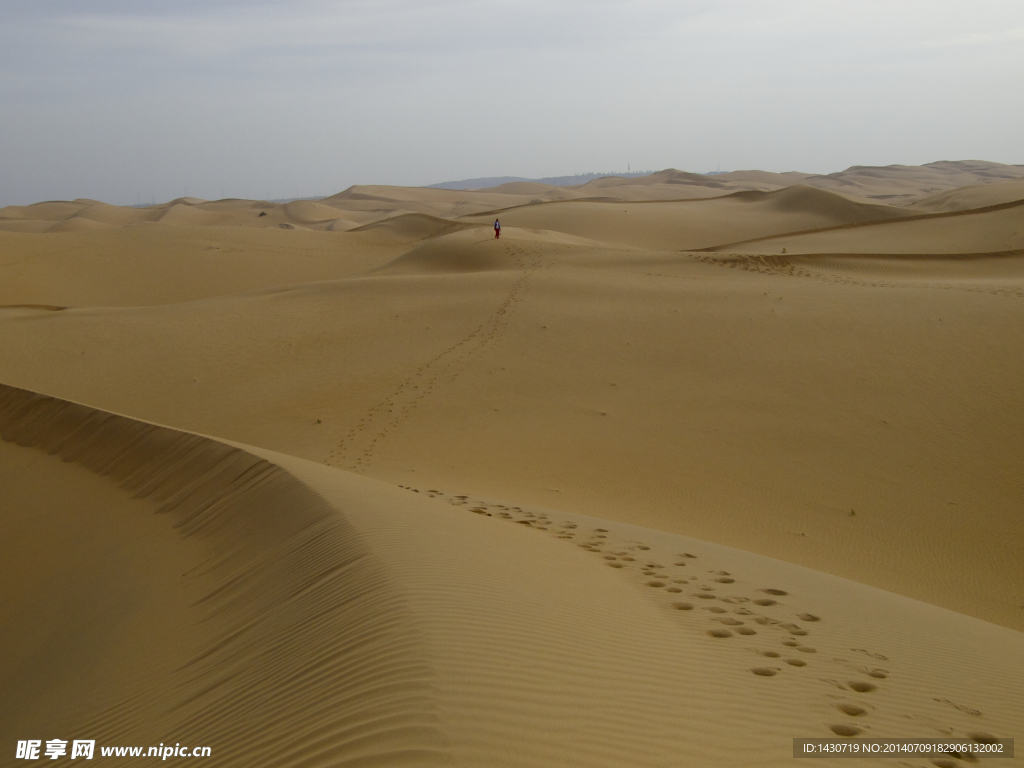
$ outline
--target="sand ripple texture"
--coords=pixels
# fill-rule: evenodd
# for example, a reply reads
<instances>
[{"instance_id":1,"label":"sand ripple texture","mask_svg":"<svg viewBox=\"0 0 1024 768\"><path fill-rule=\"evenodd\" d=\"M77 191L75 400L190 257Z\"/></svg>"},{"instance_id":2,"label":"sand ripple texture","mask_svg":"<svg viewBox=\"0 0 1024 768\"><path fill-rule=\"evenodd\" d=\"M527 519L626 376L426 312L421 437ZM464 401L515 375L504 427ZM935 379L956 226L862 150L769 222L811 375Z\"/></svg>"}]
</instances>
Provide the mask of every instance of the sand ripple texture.
<instances>
[{"instance_id":1,"label":"sand ripple texture","mask_svg":"<svg viewBox=\"0 0 1024 768\"><path fill-rule=\"evenodd\" d=\"M4 386L0 391L0 426L4 442L47 453L58 471L62 462L78 465L120 487L124 499L146 502L139 512L158 516L162 525L145 533L168 539L177 565L190 569L155 574L156 585L123 611L85 587L82 599L96 602L90 621L115 627L118 637L70 636L64 642L84 648L49 648L56 656L73 651L80 657L61 682L48 679L47 638L4 663L11 673L4 701L5 744L20 738L95 738L101 744L187 743L212 746L214 765L431 765L444 763L445 748L431 696L433 674L424 637L384 564L324 499L276 465L238 447ZM22 583L32 606L23 627L30 632L50 604L63 602L67 581L28 579ZM89 509L107 539L123 533L125 509ZM75 506L80 477L56 476L68 486L62 502ZM147 581L146 563L130 563L119 579ZM160 600L159 613L175 615L172 629L160 626L145 598ZM88 561L74 580L86 584L103 566ZM32 698L63 684L58 703ZM45 563L52 555L43 541L32 561ZM122 547L147 551L150 542L126 539ZM34 523L45 528L53 523L40 508Z\"/></svg>"},{"instance_id":2,"label":"sand ripple texture","mask_svg":"<svg viewBox=\"0 0 1024 768\"><path fill-rule=\"evenodd\" d=\"M0 391L4 522L17 528L5 536L4 583L16 586L10 602L31 642L12 633L3 636L5 698L0 727L5 738L94 738L106 744L178 741L212 746L211 765L340 766L752 766L790 765L793 736L1013 736L1024 719L1024 634L801 567L683 536L433 489L397 487L293 457L166 428L6 386ZM69 604L84 618L72 633L62 629Z\"/></svg>"}]
</instances>

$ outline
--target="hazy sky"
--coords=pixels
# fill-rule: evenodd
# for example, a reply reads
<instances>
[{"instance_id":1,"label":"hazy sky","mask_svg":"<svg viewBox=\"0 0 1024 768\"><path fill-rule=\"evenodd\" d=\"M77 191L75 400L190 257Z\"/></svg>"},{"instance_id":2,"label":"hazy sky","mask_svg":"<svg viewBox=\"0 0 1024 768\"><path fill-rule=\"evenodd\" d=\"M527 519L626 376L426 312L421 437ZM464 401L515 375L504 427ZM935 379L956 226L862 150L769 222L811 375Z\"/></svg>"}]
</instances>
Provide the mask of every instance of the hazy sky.
<instances>
[{"instance_id":1,"label":"hazy sky","mask_svg":"<svg viewBox=\"0 0 1024 768\"><path fill-rule=\"evenodd\" d=\"M416 0L0 0L0 204L89 197L120 203L198 196L284 197L334 193L354 183L426 184L471 177L506 175L534 177L582 172L673 167L700 172L716 168L832 172L856 164L910 164L970 158L1024 164L1024 2L1020 0L630 0Z\"/></svg>"}]
</instances>

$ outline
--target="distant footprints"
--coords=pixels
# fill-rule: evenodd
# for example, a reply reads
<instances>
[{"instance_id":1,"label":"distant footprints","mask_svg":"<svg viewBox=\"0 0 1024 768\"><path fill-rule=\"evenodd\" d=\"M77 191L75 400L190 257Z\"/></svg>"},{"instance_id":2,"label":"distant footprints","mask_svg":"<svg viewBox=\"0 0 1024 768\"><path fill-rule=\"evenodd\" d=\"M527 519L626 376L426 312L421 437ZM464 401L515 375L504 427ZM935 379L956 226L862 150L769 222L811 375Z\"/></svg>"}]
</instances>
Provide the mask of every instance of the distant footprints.
<instances>
[{"instance_id":1,"label":"distant footprints","mask_svg":"<svg viewBox=\"0 0 1024 768\"><path fill-rule=\"evenodd\" d=\"M519 268L520 273L510 291L489 317L466 336L421 365L386 397L366 412L328 455L325 463L344 467L357 471L363 471L368 467L380 443L439 387L453 381L476 359L501 340L514 310L526 289L531 274L543 266L543 257L538 254L529 254L514 243L506 249Z\"/></svg>"}]
</instances>

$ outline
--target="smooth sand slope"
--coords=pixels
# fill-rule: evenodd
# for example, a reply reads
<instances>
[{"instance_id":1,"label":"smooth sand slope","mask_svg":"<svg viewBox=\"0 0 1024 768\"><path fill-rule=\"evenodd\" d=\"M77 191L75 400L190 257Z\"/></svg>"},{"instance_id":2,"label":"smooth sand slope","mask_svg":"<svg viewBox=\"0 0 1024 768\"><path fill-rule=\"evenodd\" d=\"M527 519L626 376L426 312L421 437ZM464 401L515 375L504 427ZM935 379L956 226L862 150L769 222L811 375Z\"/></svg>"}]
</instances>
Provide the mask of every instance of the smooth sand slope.
<instances>
[{"instance_id":1,"label":"smooth sand slope","mask_svg":"<svg viewBox=\"0 0 1024 768\"><path fill-rule=\"evenodd\" d=\"M901 220L881 222L877 221L834 227L828 230L796 233L773 237L762 237L715 248L714 250L753 253L791 254L836 253L861 254L886 254L934 256L1018 253L1024 240L1024 199L974 209L922 215Z\"/></svg>"},{"instance_id":2,"label":"smooth sand slope","mask_svg":"<svg viewBox=\"0 0 1024 768\"><path fill-rule=\"evenodd\" d=\"M381 265L394 257L391 248L384 250L368 238L353 237L344 242L325 234L303 231L267 230L215 227L134 227L91 232L33 235L0 231L0 305L32 304L59 307L108 306L142 306L180 302L275 286L342 278ZM344 247L350 241L356 248Z\"/></svg>"},{"instance_id":3,"label":"smooth sand slope","mask_svg":"<svg viewBox=\"0 0 1024 768\"><path fill-rule=\"evenodd\" d=\"M823 188L806 175L709 177L718 188L673 170L631 185L605 179L574 189L519 186L482 192L360 187L320 201L180 201L140 210L81 200L2 209L0 214L0 335L0 525L4 526L2 642L5 732L10 739L82 737L123 745L177 741L213 746L217 765L758 765L788 762L794 735L1021 736L1024 608L1024 236L1014 166L962 163L842 172L902 187L901 205ZM971 188L928 196L937 179L968 179ZM963 765L949 756L908 765ZM505 225L499 241L489 228L496 214ZM662 186L683 191L647 203Z\"/></svg>"},{"instance_id":4,"label":"smooth sand slope","mask_svg":"<svg viewBox=\"0 0 1024 768\"><path fill-rule=\"evenodd\" d=\"M807 565L1019 629L1024 626L1024 576L1021 572L1022 363L1020 258L956 262L913 258L910 272L898 262L797 264L718 254L623 251L510 228L498 243L485 229L467 229L416 243L395 243L391 266L357 277L154 307L52 311L17 306L4 310L2 376L7 382L329 463L396 483L426 482L443 490L511 499L683 533Z\"/></svg>"},{"instance_id":5,"label":"smooth sand slope","mask_svg":"<svg viewBox=\"0 0 1024 768\"><path fill-rule=\"evenodd\" d=\"M1024 694L1005 677L1024 666L1024 635L841 579L693 539L575 515L396 488L299 459L165 428L5 386L0 391L0 451L5 487L19 499L4 515L4 545L5 617L19 618L32 631L4 633L4 729L9 740L41 730L110 745L176 741L210 746L217 765L616 765L789 765L792 735L938 736L981 741L1010 732L1024 717Z\"/></svg>"},{"instance_id":6,"label":"smooth sand slope","mask_svg":"<svg viewBox=\"0 0 1024 768\"><path fill-rule=\"evenodd\" d=\"M799 185L772 192L743 192L716 198L684 201L631 203L578 201L525 206L469 218L482 224L493 223L493 216L501 217L503 226L557 231L626 247L654 250L694 250L721 244L723 240L741 234L742 239L757 238L779 233L818 229L838 225L899 218L908 215L901 209L889 206L855 202L843 196L809 187Z\"/></svg>"}]
</instances>

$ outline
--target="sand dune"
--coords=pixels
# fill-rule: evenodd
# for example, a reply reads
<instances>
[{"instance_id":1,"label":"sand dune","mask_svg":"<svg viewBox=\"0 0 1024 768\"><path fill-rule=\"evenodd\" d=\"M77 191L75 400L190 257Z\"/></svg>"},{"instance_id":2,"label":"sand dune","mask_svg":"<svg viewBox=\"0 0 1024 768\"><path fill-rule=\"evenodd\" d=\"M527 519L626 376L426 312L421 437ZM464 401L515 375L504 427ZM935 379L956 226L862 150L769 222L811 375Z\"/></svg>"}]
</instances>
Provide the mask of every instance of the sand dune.
<instances>
[{"instance_id":1,"label":"sand dune","mask_svg":"<svg viewBox=\"0 0 1024 768\"><path fill-rule=\"evenodd\" d=\"M73 216L86 206L82 203L59 201L53 201L24 206L8 206L0 209L0 219L55 220L62 220Z\"/></svg>"},{"instance_id":2,"label":"sand dune","mask_svg":"<svg viewBox=\"0 0 1024 768\"><path fill-rule=\"evenodd\" d=\"M0 328L0 375L9 382L351 469L397 484L426 476L436 487L532 503L687 534L814 567L1015 628L1023 627L1018 478L1024 350L1016 336L991 333L1019 322L1020 271L987 277L953 276L949 281L893 280L888 270L780 269L715 261L726 254L695 256L597 247L510 228L500 242L472 229L423 242L379 273L216 298L192 305L34 313L21 309ZM67 305L44 299L4 303ZM116 388L104 372L119 370Z\"/></svg>"},{"instance_id":3,"label":"sand dune","mask_svg":"<svg viewBox=\"0 0 1024 768\"><path fill-rule=\"evenodd\" d=\"M13 232L31 234L39 234L49 232L63 222L54 220L36 219L28 219L12 218L10 219L0 219L0 231Z\"/></svg>"},{"instance_id":4,"label":"sand dune","mask_svg":"<svg viewBox=\"0 0 1024 768\"><path fill-rule=\"evenodd\" d=\"M1024 199L1024 179L991 184L969 186L935 194L910 204L907 208L933 213L951 212L982 208L1011 202Z\"/></svg>"},{"instance_id":5,"label":"sand dune","mask_svg":"<svg viewBox=\"0 0 1024 768\"><path fill-rule=\"evenodd\" d=\"M475 226L424 214L404 213L366 224L352 230L354 232L371 232L383 239L408 243L457 231Z\"/></svg>"},{"instance_id":6,"label":"sand dune","mask_svg":"<svg viewBox=\"0 0 1024 768\"><path fill-rule=\"evenodd\" d=\"M840 579L689 538L545 510L397 489L298 459L163 428L11 388L1 389L0 430L7 480L36 513L5 520L24 545L3 560L6 578L20 578L28 563L59 548L70 556L12 597L9 614L32 620L36 642L4 635L9 690L22 704L2 720L9 738L43 727L93 736L102 744L163 742L169 735L211 744L218 764L546 765L661 765L681 759L715 765L789 764L792 744L778 733L901 735L909 716L924 734L970 739L1008 732L1024 717L1024 696L1004 676L1024 663L1024 639L1017 633ZM68 631L64 608L74 572L91 574L75 584L75 611L94 620L62 670L35 666L36 647L62 642ZM83 537L104 547L79 548Z\"/></svg>"},{"instance_id":7,"label":"sand dune","mask_svg":"<svg viewBox=\"0 0 1024 768\"><path fill-rule=\"evenodd\" d=\"M168 304L275 286L341 278L383 265L395 257L395 249L339 242L337 234L230 228L159 227L112 229L97 225L98 231L77 231L46 236L0 233L0 305L40 304L70 307L105 306L111 307Z\"/></svg>"},{"instance_id":8,"label":"sand dune","mask_svg":"<svg viewBox=\"0 0 1024 768\"><path fill-rule=\"evenodd\" d=\"M776 192L800 185L824 189L857 201L910 205L913 210L935 212L968 209L1016 199L1013 184L1024 176L1024 167L972 161L919 166L857 167L825 176L791 172L738 171L711 176L670 169L640 177L602 177L581 185L559 187L531 182L513 182L485 190L458 190L371 185L355 186L327 198L280 203L231 199L208 201L192 197L179 198L163 204L144 207L120 207L93 200L55 201L0 209L0 230L35 233L68 231L83 225L61 223L75 216L117 227L157 221L165 225L279 227L283 223L321 230L342 231L407 212L449 219L544 202L573 200L639 202L707 199L739 192ZM981 186L980 190L959 192L947 199L942 193L969 185Z\"/></svg>"},{"instance_id":9,"label":"sand dune","mask_svg":"<svg viewBox=\"0 0 1024 768\"><path fill-rule=\"evenodd\" d=\"M1024 247L1024 199L987 208L929 215L885 222L856 222L859 226L842 226L825 231L799 233L721 246L716 250L737 250L747 253L791 253L903 254L971 254L1013 252Z\"/></svg>"},{"instance_id":10,"label":"sand dune","mask_svg":"<svg viewBox=\"0 0 1024 768\"><path fill-rule=\"evenodd\" d=\"M1018 166L963 162L853 169L825 176L744 171L707 177L671 169L640 179L605 178L571 189L518 182L485 191L363 186L318 201L180 200L145 208L121 208L83 199L0 209L0 580L2 717L6 739L84 737L108 744L204 743L222 765L788 766L793 736L1014 737L1024 719L1024 474L1024 225ZM963 765L950 755L908 765Z\"/></svg>"},{"instance_id":11,"label":"sand dune","mask_svg":"<svg viewBox=\"0 0 1024 768\"><path fill-rule=\"evenodd\" d=\"M883 167L854 166L841 172L820 176L808 176L802 183L865 198L872 198L900 204L906 204L936 192L972 185L995 183L1024 177L1024 165L1005 165L982 161L962 161L954 162L942 161L919 166L907 166L895 165Z\"/></svg>"},{"instance_id":12,"label":"sand dune","mask_svg":"<svg viewBox=\"0 0 1024 768\"><path fill-rule=\"evenodd\" d=\"M484 223L497 214L504 224L523 228L555 231L622 246L664 250L693 250L722 244L742 231L752 238L778 233L814 229L859 222L897 218L908 214L895 207L854 202L840 195L812 188L800 186L774 192L742 192L710 199L674 202L625 203L573 201L521 207L492 212L466 220Z\"/></svg>"},{"instance_id":13,"label":"sand dune","mask_svg":"<svg viewBox=\"0 0 1024 768\"><path fill-rule=\"evenodd\" d=\"M111 224L85 217L74 216L74 217L56 222L47 232L81 232L98 230L110 228Z\"/></svg>"}]
</instances>

